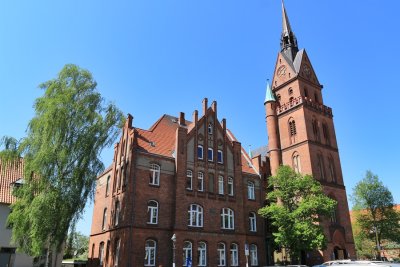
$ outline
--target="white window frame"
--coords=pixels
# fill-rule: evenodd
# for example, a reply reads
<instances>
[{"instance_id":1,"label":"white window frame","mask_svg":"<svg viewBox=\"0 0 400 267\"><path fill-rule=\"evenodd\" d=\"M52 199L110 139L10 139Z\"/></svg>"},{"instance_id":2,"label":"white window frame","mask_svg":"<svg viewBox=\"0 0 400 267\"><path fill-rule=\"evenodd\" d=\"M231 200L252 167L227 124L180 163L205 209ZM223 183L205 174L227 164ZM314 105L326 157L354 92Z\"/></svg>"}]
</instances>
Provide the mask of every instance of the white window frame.
<instances>
[{"instance_id":1,"label":"white window frame","mask_svg":"<svg viewBox=\"0 0 400 267\"><path fill-rule=\"evenodd\" d=\"M153 185L157 185L157 187L160 183L160 165L153 163L150 166L151 175L149 184Z\"/></svg>"},{"instance_id":2,"label":"white window frame","mask_svg":"<svg viewBox=\"0 0 400 267\"><path fill-rule=\"evenodd\" d=\"M236 243L232 243L230 247L230 266L239 266L238 252L239 250L238 245Z\"/></svg>"},{"instance_id":3,"label":"white window frame","mask_svg":"<svg viewBox=\"0 0 400 267\"><path fill-rule=\"evenodd\" d=\"M234 228L234 212L232 209L228 208L223 208L221 212L221 228L224 229L233 230Z\"/></svg>"},{"instance_id":4,"label":"white window frame","mask_svg":"<svg viewBox=\"0 0 400 267\"><path fill-rule=\"evenodd\" d=\"M193 172L191 170L187 170L186 177L186 189L188 190L192 190L193 188ZM189 185L191 186L188 186Z\"/></svg>"},{"instance_id":5,"label":"white window frame","mask_svg":"<svg viewBox=\"0 0 400 267\"><path fill-rule=\"evenodd\" d=\"M197 158L203 160L204 158L204 150L202 145L198 145L197 150ZM199 156L199 154L200 150L201 152Z\"/></svg>"},{"instance_id":6,"label":"white window frame","mask_svg":"<svg viewBox=\"0 0 400 267\"><path fill-rule=\"evenodd\" d=\"M151 201L148 201L148 211L147 209L148 215L148 220L147 224L158 224L158 209L159 205L157 201L153 200L149 200ZM155 206L150 206L151 203L155 204Z\"/></svg>"},{"instance_id":7,"label":"white window frame","mask_svg":"<svg viewBox=\"0 0 400 267\"><path fill-rule=\"evenodd\" d=\"M193 246L191 242L189 241L185 241L183 245L183 266L187 266L187 258L190 258L193 262L192 254L192 250ZM186 246L187 245L189 246Z\"/></svg>"},{"instance_id":8,"label":"white window frame","mask_svg":"<svg viewBox=\"0 0 400 267\"><path fill-rule=\"evenodd\" d=\"M198 191L203 192L204 190L204 173L202 172L198 172Z\"/></svg>"},{"instance_id":9,"label":"white window frame","mask_svg":"<svg viewBox=\"0 0 400 267\"><path fill-rule=\"evenodd\" d=\"M226 248L224 243L221 242L217 244L217 260L218 266L226 266Z\"/></svg>"},{"instance_id":10,"label":"white window frame","mask_svg":"<svg viewBox=\"0 0 400 267\"><path fill-rule=\"evenodd\" d=\"M234 181L232 177L228 177L228 195L230 196L234 196Z\"/></svg>"},{"instance_id":11,"label":"white window frame","mask_svg":"<svg viewBox=\"0 0 400 267\"><path fill-rule=\"evenodd\" d=\"M253 244L252 243L249 247L250 261L250 266L258 266L258 256L257 245Z\"/></svg>"},{"instance_id":12,"label":"white window frame","mask_svg":"<svg viewBox=\"0 0 400 267\"><path fill-rule=\"evenodd\" d=\"M249 227L251 232L257 232L257 221L256 214L254 212L250 212L249 217Z\"/></svg>"},{"instance_id":13,"label":"white window frame","mask_svg":"<svg viewBox=\"0 0 400 267\"><path fill-rule=\"evenodd\" d=\"M248 181L248 199L251 200L255 200L255 186L254 182L250 181Z\"/></svg>"},{"instance_id":14,"label":"white window frame","mask_svg":"<svg viewBox=\"0 0 400 267\"><path fill-rule=\"evenodd\" d=\"M198 266L206 266L207 264L207 246L205 242L199 242L198 245Z\"/></svg>"},{"instance_id":15,"label":"white window frame","mask_svg":"<svg viewBox=\"0 0 400 267\"><path fill-rule=\"evenodd\" d=\"M200 205L196 204L191 204L189 207L188 213L189 215L189 221L188 226L195 227L203 227L203 209Z\"/></svg>"},{"instance_id":16,"label":"white window frame","mask_svg":"<svg viewBox=\"0 0 400 267\"><path fill-rule=\"evenodd\" d=\"M221 164L223 164L223 151L221 150L217 150L217 162Z\"/></svg>"},{"instance_id":17,"label":"white window frame","mask_svg":"<svg viewBox=\"0 0 400 267\"><path fill-rule=\"evenodd\" d=\"M155 240L149 239L147 239L145 245L145 261L144 266L155 266L156 264L156 259L157 245Z\"/></svg>"},{"instance_id":18,"label":"white window frame","mask_svg":"<svg viewBox=\"0 0 400 267\"><path fill-rule=\"evenodd\" d=\"M213 158L214 152L212 148L208 148L208 152L207 155L208 161L212 162L214 159ZM211 157L209 156L211 155ZM211 151L211 154L210 153Z\"/></svg>"},{"instance_id":19,"label":"white window frame","mask_svg":"<svg viewBox=\"0 0 400 267\"><path fill-rule=\"evenodd\" d=\"M220 195L224 195L224 178L221 174L218 178L218 192Z\"/></svg>"}]
</instances>

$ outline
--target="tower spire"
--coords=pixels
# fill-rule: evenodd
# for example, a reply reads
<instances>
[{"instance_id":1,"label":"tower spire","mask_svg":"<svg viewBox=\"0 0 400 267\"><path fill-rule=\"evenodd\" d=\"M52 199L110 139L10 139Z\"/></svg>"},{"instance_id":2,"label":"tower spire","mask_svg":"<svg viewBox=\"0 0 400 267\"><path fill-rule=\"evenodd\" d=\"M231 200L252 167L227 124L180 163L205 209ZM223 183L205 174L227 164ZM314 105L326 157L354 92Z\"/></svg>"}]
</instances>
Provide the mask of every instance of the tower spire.
<instances>
[{"instance_id":1,"label":"tower spire","mask_svg":"<svg viewBox=\"0 0 400 267\"><path fill-rule=\"evenodd\" d=\"M299 51L297 43L297 40L291 28L287 13L284 4L283 0L281 0L282 6L282 24L281 45L281 52L282 52L293 62L298 51Z\"/></svg>"}]
</instances>

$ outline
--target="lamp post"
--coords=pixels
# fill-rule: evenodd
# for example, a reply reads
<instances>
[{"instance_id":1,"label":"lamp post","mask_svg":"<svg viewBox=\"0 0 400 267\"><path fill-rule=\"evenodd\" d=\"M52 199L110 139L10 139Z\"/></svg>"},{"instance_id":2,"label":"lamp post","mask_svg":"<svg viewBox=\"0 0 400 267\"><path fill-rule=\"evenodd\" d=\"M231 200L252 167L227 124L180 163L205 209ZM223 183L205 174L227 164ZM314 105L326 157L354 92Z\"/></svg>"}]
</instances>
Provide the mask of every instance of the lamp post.
<instances>
[{"instance_id":1,"label":"lamp post","mask_svg":"<svg viewBox=\"0 0 400 267\"><path fill-rule=\"evenodd\" d=\"M171 236L171 239L173 243L173 262L172 267L175 267L175 257L176 241L176 234L173 234L172 238Z\"/></svg>"}]
</instances>

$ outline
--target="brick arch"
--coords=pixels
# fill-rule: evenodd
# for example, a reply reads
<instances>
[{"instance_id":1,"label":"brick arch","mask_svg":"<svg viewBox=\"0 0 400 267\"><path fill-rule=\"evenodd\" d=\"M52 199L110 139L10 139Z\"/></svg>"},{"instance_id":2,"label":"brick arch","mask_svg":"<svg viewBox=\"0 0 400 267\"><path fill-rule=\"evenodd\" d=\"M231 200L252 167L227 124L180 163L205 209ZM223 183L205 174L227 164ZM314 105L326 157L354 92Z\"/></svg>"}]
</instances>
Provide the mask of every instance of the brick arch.
<instances>
[{"instance_id":1,"label":"brick arch","mask_svg":"<svg viewBox=\"0 0 400 267\"><path fill-rule=\"evenodd\" d=\"M332 242L334 247L339 247L340 249L344 249L346 248L345 244L346 244L344 236L341 230L335 230L332 236Z\"/></svg>"}]
</instances>

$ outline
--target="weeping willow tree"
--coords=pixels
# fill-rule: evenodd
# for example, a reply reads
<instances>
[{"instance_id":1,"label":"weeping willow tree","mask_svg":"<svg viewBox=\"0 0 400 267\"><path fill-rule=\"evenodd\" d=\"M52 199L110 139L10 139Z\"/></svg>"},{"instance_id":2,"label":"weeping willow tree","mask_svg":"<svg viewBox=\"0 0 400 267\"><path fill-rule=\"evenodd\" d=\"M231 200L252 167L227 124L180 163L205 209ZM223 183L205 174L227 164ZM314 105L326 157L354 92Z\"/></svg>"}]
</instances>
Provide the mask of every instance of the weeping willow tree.
<instances>
[{"instance_id":1,"label":"weeping willow tree","mask_svg":"<svg viewBox=\"0 0 400 267\"><path fill-rule=\"evenodd\" d=\"M19 250L34 256L40 256L45 249L54 248L60 250L69 230L73 227L82 214L87 200L93 197L96 177L104 170L104 166L99 157L102 149L113 144L118 134L118 130L123 122L122 113L112 104L106 103L96 89L97 84L89 71L82 69L75 65L66 65L60 72L57 78L41 84L40 88L44 90L44 95L36 99L34 104L35 114L29 123L27 130L26 137L19 141L11 137L2 138L2 145L3 149L0 153L0 158L3 163L19 161L23 156L24 166L24 185L13 191L18 200L12 205L12 212L8 218L8 222L12 227L12 238Z\"/></svg>"}]
</instances>

